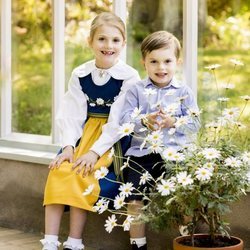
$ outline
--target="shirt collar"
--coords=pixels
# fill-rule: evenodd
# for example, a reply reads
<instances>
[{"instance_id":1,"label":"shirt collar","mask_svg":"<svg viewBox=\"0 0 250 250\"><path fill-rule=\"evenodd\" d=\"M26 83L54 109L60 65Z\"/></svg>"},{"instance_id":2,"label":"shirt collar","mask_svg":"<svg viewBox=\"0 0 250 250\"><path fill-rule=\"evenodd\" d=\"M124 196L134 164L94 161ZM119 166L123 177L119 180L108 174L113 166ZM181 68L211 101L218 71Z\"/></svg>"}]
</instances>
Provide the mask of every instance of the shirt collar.
<instances>
[{"instance_id":1,"label":"shirt collar","mask_svg":"<svg viewBox=\"0 0 250 250\"><path fill-rule=\"evenodd\" d=\"M131 67L122 61L123 60L118 60L118 62L110 68L106 70L105 71L111 76L116 79L124 80L129 78L135 75L136 70ZM95 60L91 60L81 65L74 69L74 73L79 77L83 77L87 75L96 70L101 70L97 68L95 64Z\"/></svg>"},{"instance_id":2,"label":"shirt collar","mask_svg":"<svg viewBox=\"0 0 250 250\"><path fill-rule=\"evenodd\" d=\"M181 83L181 82L177 80L177 79L173 77L169 84L168 85L163 87L163 88L167 88L166 89L171 87L176 88L180 88L182 84ZM149 77L144 80L144 85L145 87L150 86L154 86L152 87L158 88L152 81Z\"/></svg>"}]
</instances>

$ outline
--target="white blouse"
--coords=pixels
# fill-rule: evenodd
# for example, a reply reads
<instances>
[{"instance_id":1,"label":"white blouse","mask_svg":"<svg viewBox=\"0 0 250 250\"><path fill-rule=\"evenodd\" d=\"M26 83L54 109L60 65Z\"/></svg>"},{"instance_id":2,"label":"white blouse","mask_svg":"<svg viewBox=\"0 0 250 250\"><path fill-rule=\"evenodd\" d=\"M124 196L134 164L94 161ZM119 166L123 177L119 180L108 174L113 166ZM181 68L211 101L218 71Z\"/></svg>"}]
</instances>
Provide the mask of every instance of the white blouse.
<instances>
[{"instance_id":1,"label":"white blouse","mask_svg":"<svg viewBox=\"0 0 250 250\"><path fill-rule=\"evenodd\" d=\"M91 73L93 82L99 86L103 85L109 81L110 77L121 80L124 80L118 97L111 107L109 117L107 123L103 126L101 135L91 148L95 152L100 156L113 146L119 139L119 134L114 132L118 131L120 114L124 103L124 94L131 86L140 80L139 74L136 70L120 60L115 65L110 68L105 70L99 69L95 66L95 60L93 60L85 63L74 69L69 81L68 90L63 99L58 113L56 116L56 124L60 130L62 148L68 145L74 146L78 139L81 137L84 124L87 117L87 97L83 92L80 85L79 77L83 77Z\"/></svg>"}]
</instances>

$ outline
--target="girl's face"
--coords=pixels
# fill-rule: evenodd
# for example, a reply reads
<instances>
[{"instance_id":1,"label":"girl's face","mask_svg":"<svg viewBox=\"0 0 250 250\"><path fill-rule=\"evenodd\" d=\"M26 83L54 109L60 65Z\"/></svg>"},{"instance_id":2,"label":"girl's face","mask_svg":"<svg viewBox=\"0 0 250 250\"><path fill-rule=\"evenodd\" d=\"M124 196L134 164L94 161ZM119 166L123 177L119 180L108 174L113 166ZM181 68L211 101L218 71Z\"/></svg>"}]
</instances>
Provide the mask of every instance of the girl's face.
<instances>
[{"instance_id":1,"label":"girl's face","mask_svg":"<svg viewBox=\"0 0 250 250\"><path fill-rule=\"evenodd\" d=\"M93 38L89 42L90 46L93 50L95 57L96 61L96 65L99 69L100 68L106 69L112 67L118 60L119 55L125 44L125 42L121 33L119 29L113 26L107 25L103 25L99 27L98 27L95 32Z\"/></svg>"},{"instance_id":2,"label":"girl's face","mask_svg":"<svg viewBox=\"0 0 250 250\"><path fill-rule=\"evenodd\" d=\"M170 82L172 79L177 68L177 59L174 52L174 47L172 46L169 48L163 48L151 51L150 53L147 53L144 59L144 65L147 73L149 77L153 82L156 86L161 87L167 86Z\"/></svg>"}]
</instances>

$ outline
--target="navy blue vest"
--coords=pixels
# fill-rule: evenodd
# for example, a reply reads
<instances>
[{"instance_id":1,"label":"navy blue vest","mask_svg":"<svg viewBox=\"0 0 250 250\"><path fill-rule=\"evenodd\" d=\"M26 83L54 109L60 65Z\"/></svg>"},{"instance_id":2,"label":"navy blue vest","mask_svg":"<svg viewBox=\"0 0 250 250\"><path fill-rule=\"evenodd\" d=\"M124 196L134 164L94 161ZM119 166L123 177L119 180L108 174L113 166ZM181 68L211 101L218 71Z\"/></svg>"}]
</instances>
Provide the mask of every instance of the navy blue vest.
<instances>
[{"instance_id":1,"label":"navy blue vest","mask_svg":"<svg viewBox=\"0 0 250 250\"><path fill-rule=\"evenodd\" d=\"M123 80L117 80L111 77L107 83L101 86L99 86L94 83L92 79L91 73L85 77L79 78L81 87L83 92L88 96L88 113L106 114L108 115L110 111L110 107L113 102L114 102L114 98L117 97L120 91L122 84Z\"/></svg>"}]
</instances>

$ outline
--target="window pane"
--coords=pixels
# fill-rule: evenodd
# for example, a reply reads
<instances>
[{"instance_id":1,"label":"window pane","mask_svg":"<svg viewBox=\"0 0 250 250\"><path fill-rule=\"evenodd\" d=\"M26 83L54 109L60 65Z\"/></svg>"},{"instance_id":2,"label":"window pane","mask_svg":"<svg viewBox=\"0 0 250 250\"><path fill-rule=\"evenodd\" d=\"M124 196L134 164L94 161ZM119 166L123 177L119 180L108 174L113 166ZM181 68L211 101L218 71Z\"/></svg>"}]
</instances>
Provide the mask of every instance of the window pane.
<instances>
[{"instance_id":1,"label":"window pane","mask_svg":"<svg viewBox=\"0 0 250 250\"><path fill-rule=\"evenodd\" d=\"M160 30L166 30L172 33L182 42L182 35L183 11L182 0L129 0L127 2L128 6L128 10L129 16L127 21L128 37L127 46L128 44L127 53L127 62L138 70L141 76L144 77L146 73L141 62L140 45L143 39L150 33ZM180 74L180 72L176 72Z\"/></svg>"},{"instance_id":2,"label":"window pane","mask_svg":"<svg viewBox=\"0 0 250 250\"><path fill-rule=\"evenodd\" d=\"M67 85L72 71L75 67L93 58L92 50L88 47L87 37L88 38L90 27L91 22L96 15L104 11L112 11L112 1L110 0L101 1L83 0L65 0L66 7L65 14L66 15L65 40L65 45L66 55L65 53L66 85Z\"/></svg>"},{"instance_id":3,"label":"window pane","mask_svg":"<svg viewBox=\"0 0 250 250\"><path fill-rule=\"evenodd\" d=\"M34 1L14 0L12 2L12 84L12 132L18 132L45 135L49 135L51 130L51 73L52 67L51 25L52 21L51 6L51 1L38 0Z\"/></svg>"},{"instance_id":4,"label":"window pane","mask_svg":"<svg viewBox=\"0 0 250 250\"><path fill-rule=\"evenodd\" d=\"M200 107L203 107L203 116L213 119L220 111L216 105L218 96L230 98L228 102L221 102L222 109L237 106L243 108L245 103L239 96L250 95L250 70L249 66L250 62L250 25L249 21L250 15L250 2L247 0L233 0L227 1L207 0L199 1L199 51L198 62L199 74L198 97ZM215 84L215 78L211 71L206 70L204 67L212 64L219 64L222 66L214 70L217 84ZM241 117L243 122L249 122L250 108L248 104ZM236 66L229 60L233 58L242 61L245 66ZM210 99L214 100L212 105L206 106L207 100L211 104ZM234 86L234 90L230 88Z\"/></svg>"}]
</instances>

